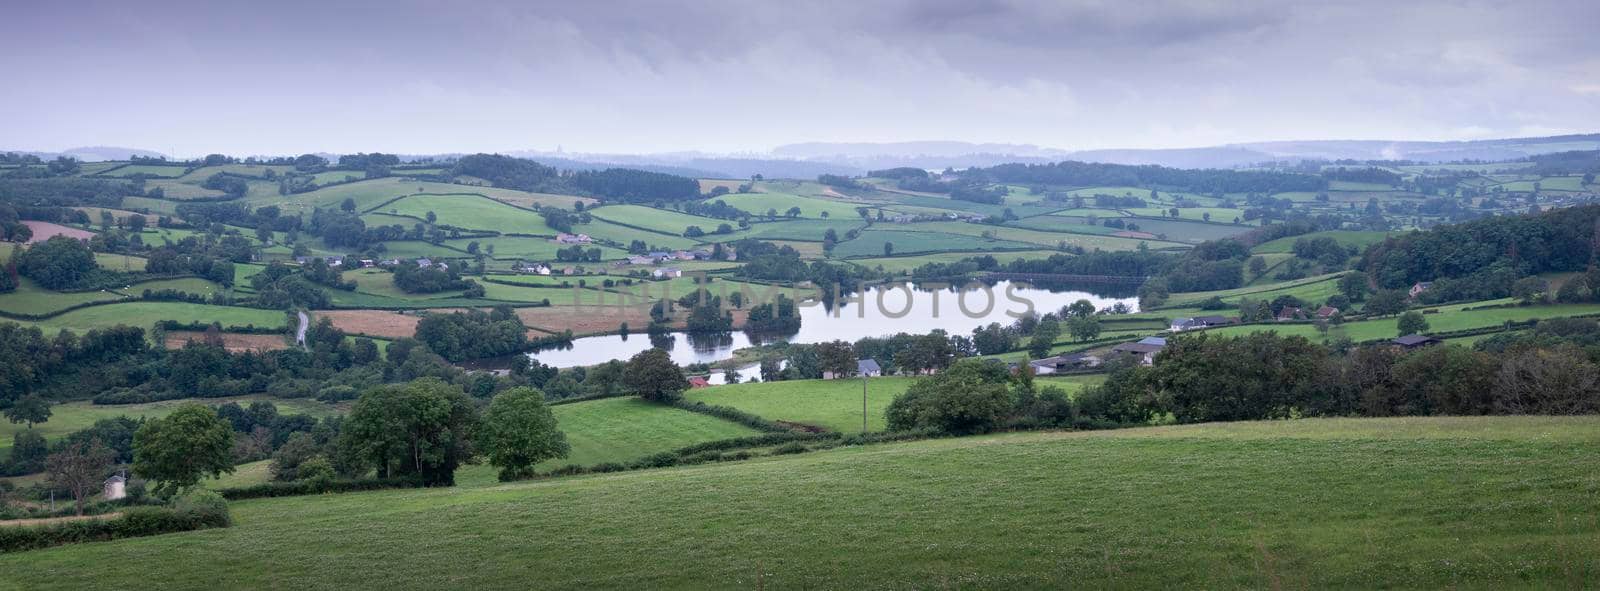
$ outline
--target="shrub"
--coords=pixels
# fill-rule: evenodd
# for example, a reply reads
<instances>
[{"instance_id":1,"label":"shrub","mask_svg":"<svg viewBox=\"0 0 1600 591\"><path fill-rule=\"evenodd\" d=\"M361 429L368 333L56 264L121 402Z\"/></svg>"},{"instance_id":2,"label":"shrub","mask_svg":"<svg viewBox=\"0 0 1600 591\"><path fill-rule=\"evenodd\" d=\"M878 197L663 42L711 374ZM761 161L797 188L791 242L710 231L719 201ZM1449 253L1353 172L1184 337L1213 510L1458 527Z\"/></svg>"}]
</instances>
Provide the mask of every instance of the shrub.
<instances>
[{"instance_id":1,"label":"shrub","mask_svg":"<svg viewBox=\"0 0 1600 591\"><path fill-rule=\"evenodd\" d=\"M785 444L777 447L772 451L772 455L787 455L803 453L810 451L808 447L797 441Z\"/></svg>"},{"instance_id":2,"label":"shrub","mask_svg":"<svg viewBox=\"0 0 1600 591\"><path fill-rule=\"evenodd\" d=\"M308 495L312 494L354 492L401 488L416 488L425 486L422 480L414 478L371 478L367 479L336 480L325 482L316 482L305 480L290 482L273 482L238 488L223 489L217 492L227 500L235 500Z\"/></svg>"}]
</instances>

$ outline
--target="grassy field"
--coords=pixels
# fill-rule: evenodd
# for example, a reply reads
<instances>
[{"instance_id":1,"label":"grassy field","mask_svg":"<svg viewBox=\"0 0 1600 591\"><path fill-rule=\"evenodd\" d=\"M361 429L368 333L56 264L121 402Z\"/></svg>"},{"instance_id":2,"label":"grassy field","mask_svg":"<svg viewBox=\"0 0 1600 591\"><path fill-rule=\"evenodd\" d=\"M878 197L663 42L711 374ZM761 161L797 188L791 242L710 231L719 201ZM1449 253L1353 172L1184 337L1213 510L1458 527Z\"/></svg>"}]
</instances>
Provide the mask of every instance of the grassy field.
<instances>
[{"instance_id":1,"label":"grassy field","mask_svg":"<svg viewBox=\"0 0 1600 591\"><path fill-rule=\"evenodd\" d=\"M546 238L507 236L496 237L446 240L443 244L460 251L449 256L470 256L461 254L467 249L470 242L477 241L485 254L489 245L494 245L493 258L502 260L517 259L548 261L556 260L556 251L562 248L570 248L570 245L557 244ZM624 259L628 254L622 250L606 246L592 244L585 246L585 250L593 248L601 248L605 260Z\"/></svg>"},{"instance_id":2,"label":"grassy field","mask_svg":"<svg viewBox=\"0 0 1600 591\"><path fill-rule=\"evenodd\" d=\"M1325 231L1277 239L1257 245L1252 249L1252 253L1292 253L1293 245L1297 240L1325 237L1333 238L1343 245L1352 246L1363 249L1372 244L1382 241L1393 233L1380 231L1334 231Z\"/></svg>"},{"instance_id":3,"label":"grassy field","mask_svg":"<svg viewBox=\"0 0 1600 591\"><path fill-rule=\"evenodd\" d=\"M587 210L591 215L597 218L620 224L627 225L680 237L688 226L698 226L708 234L712 232L721 224L735 225L732 221L687 214L679 212L638 205L611 205Z\"/></svg>"},{"instance_id":4,"label":"grassy field","mask_svg":"<svg viewBox=\"0 0 1600 591\"><path fill-rule=\"evenodd\" d=\"M146 290L156 291L167 290L175 290L193 294L199 294L209 296L220 291L225 291L220 284L204 279L191 277L186 278L159 280L135 284L128 288L121 291L132 296L139 296Z\"/></svg>"},{"instance_id":5,"label":"grassy field","mask_svg":"<svg viewBox=\"0 0 1600 591\"><path fill-rule=\"evenodd\" d=\"M1200 292L1188 292L1172 294L1164 307L1179 307L1197 304L1212 297L1218 297L1229 303L1234 303L1243 298L1249 298L1255 300L1270 300L1281 295L1292 295L1308 302L1322 302L1338 292L1337 286L1338 278L1343 273L1336 273L1265 285L1241 287L1235 289Z\"/></svg>"},{"instance_id":6,"label":"grassy field","mask_svg":"<svg viewBox=\"0 0 1600 591\"><path fill-rule=\"evenodd\" d=\"M747 229L736 231L729 239L754 238L764 240L785 240L822 241L825 237L827 230L833 229L842 241L849 230L864 227L866 223L858 218L824 219L802 219L773 222L754 223Z\"/></svg>"},{"instance_id":7,"label":"grassy field","mask_svg":"<svg viewBox=\"0 0 1600 591\"><path fill-rule=\"evenodd\" d=\"M65 329L81 333L90 329L122 325L150 328L158 320L173 320L181 322L220 322L225 326L284 327L287 322L283 311L178 302L158 302L136 301L109 304L73 310L45 320L30 323L38 326L50 333Z\"/></svg>"},{"instance_id":8,"label":"grassy field","mask_svg":"<svg viewBox=\"0 0 1600 591\"><path fill-rule=\"evenodd\" d=\"M1189 245L1152 239L1128 238L1106 235L1093 235L1073 233L1043 231L1021 228L951 221L947 222L930 222L907 224L878 224L870 232L889 231L909 231L918 232L929 231L978 237L988 234L997 239L1029 243L1035 246L1053 247L1063 243L1088 249L1115 250L1134 250L1142 243L1152 249L1169 248L1185 248Z\"/></svg>"},{"instance_id":9,"label":"grassy field","mask_svg":"<svg viewBox=\"0 0 1600 591\"><path fill-rule=\"evenodd\" d=\"M257 400L267 400L276 405L280 414L308 414L320 417L343 412L334 406L312 400L298 399L280 399L258 396L246 396L233 398L173 400L139 404L119 405L95 405L88 402L72 402L52 406L52 415L47 422L36 425L33 429L53 441L74 432L90 427L97 420L126 416L132 418L147 417L152 418L164 416L182 405L198 403L215 406L235 401L245 405ZM14 434L28 427L6 421L0 423L0 451L7 453L13 442Z\"/></svg>"},{"instance_id":10,"label":"grassy field","mask_svg":"<svg viewBox=\"0 0 1600 591\"><path fill-rule=\"evenodd\" d=\"M1061 252L1050 250L1033 250L1029 251L1011 251L988 253L976 253L968 252L928 254L897 257L886 257L853 259L849 262L871 268L882 266L884 270L892 273L907 272L919 266L933 262L946 263L956 262L966 258L988 254L1003 264L1018 259L1046 258Z\"/></svg>"},{"instance_id":11,"label":"grassy field","mask_svg":"<svg viewBox=\"0 0 1600 591\"><path fill-rule=\"evenodd\" d=\"M685 395L687 399L716 405L729 406L769 419L800 423L846 433L859 433L862 426L862 380L858 378L833 380L810 380L735 384L692 390ZM879 377L867 379L868 426L871 431L886 430L885 410L891 401L905 391L915 379L906 377Z\"/></svg>"},{"instance_id":12,"label":"grassy field","mask_svg":"<svg viewBox=\"0 0 1600 591\"><path fill-rule=\"evenodd\" d=\"M781 193L749 193L747 194L731 194L707 200L707 202L723 201L730 206L758 216L765 216L769 210L776 210L778 217L786 217L787 210L792 207L798 207L801 211L799 218L822 218L822 213L827 211L829 219L859 219L859 214L854 209L860 205L826 199Z\"/></svg>"},{"instance_id":13,"label":"grassy field","mask_svg":"<svg viewBox=\"0 0 1600 591\"><path fill-rule=\"evenodd\" d=\"M635 397L605 399L553 406L552 410L571 447L568 458L549 461L541 465L542 470L570 464L589 465L605 462L624 462L702 442L756 435L757 431L741 425L705 415L647 402Z\"/></svg>"},{"instance_id":14,"label":"grassy field","mask_svg":"<svg viewBox=\"0 0 1600 591\"><path fill-rule=\"evenodd\" d=\"M16 314L40 315L53 313L77 305L93 302L117 300L123 297L115 293L103 291L64 293L46 290L25 277L19 277L19 284L16 291L0 294L0 311Z\"/></svg>"},{"instance_id":15,"label":"grassy field","mask_svg":"<svg viewBox=\"0 0 1600 591\"><path fill-rule=\"evenodd\" d=\"M120 177L130 177L137 174L141 174L159 178L175 178L184 176L186 170L185 166L144 165L133 164L103 173L107 176Z\"/></svg>"},{"instance_id":16,"label":"grassy field","mask_svg":"<svg viewBox=\"0 0 1600 591\"><path fill-rule=\"evenodd\" d=\"M627 246L633 240L643 240L647 245L657 248L673 250L678 249L687 249L697 247L700 243L696 240L679 236L642 232L636 229L625 227L596 218L590 223L574 225L574 232L587 234L596 239L611 240Z\"/></svg>"},{"instance_id":17,"label":"grassy field","mask_svg":"<svg viewBox=\"0 0 1600 591\"><path fill-rule=\"evenodd\" d=\"M841 242L834 248L833 257L884 256L885 243L892 243L894 253L924 253L944 251L966 251L974 253L981 253L999 250L1027 250L1039 248L1036 244L937 232L894 231L870 229L860 233L856 239Z\"/></svg>"},{"instance_id":18,"label":"grassy field","mask_svg":"<svg viewBox=\"0 0 1600 591\"><path fill-rule=\"evenodd\" d=\"M1467 305L1483 305L1479 303L1429 308L1423 308L1429 327L1427 334L1500 326L1506 322L1596 314L1600 314L1600 304L1541 305L1479 310L1463 310ZM1328 338L1345 336L1357 342L1398 337L1397 318L1390 317L1346 323L1329 329ZM1322 340L1313 324L1266 324L1218 328L1207 331L1225 335L1234 335L1260 331L1273 330L1281 334L1304 336L1313 340Z\"/></svg>"},{"instance_id":19,"label":"grassy field","mask_svg":"<svg viewBox=\"0 0 1600 591\"><path fill-rule=\"evenodd\" d=\"M539 214L507 205L478 195L439 195L427 194L411 196L380 207L377 212L411 217L420 220L425 218L427 212L432 211L437 217L437 223L469 229L511 233L553 236L557 232L547 226Z\"/></svg>"},{"instance_id":20,"label":"grassy field","mask_svg":"<svg viewBox=\"0 0 1600 591\"><path fill-rule=\"evenodd\" d=\"M848 448L762 460L459 489L403 490L234 502L232 528L78 545L0 556L6 586L31 589L88 588L107 580L142 580L159 571L163 589L263 588L330 589L388 588L553 588L1411 588L1582 588L1600 583L1594 475L1600 472L1600 418L1332 419L1168 427L1080 433L1027 433Z\"/></svg>"}]
</instances>

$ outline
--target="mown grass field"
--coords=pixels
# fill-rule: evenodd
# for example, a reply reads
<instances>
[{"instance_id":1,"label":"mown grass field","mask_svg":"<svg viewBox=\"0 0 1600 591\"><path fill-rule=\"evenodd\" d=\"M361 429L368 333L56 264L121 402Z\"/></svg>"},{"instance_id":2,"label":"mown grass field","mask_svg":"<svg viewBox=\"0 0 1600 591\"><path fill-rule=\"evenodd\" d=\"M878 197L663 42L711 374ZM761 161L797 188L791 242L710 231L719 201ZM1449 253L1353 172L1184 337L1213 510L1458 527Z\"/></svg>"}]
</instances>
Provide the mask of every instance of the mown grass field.
<instances>
[{"instance_id":1,"label":"mown grass field","mask_svg":"<svg viewBox=\"0 0 1600 591\"><path fill-rule=\"evenodd\" d=\"M64 293L51 291L41 287L31 280L24 277L19 277L19 284L14 291L0 295L0 311L16 314L38 315L49 314L84 303L117 300L124 297L113 292L101 291Z\"/></svg>"},{"instance_id":2,"label":"mown grass field","mask_svg":"<svg viewBox=\"0 0 1600 591\"><path fill-rule=\"evenodd\" d=\"M280 414L308 414L320 417L342 412L338 407L313 400L293 399L280 399L261 396L208 399L188 399L124 405L95 405L86 401L57 404L51 407L52 415L47 422L36 425L32 428L52 441L89 427L97 420L126 416L133 418L145 417L152 418L164 416L182 405L191 404L219 405L234 401L246 407L255 400L266 400L276 405ZM15 432L26 430L27 426L0 420L0 454L9 453Z\"/></svg>"},{"instance_id":3,"label":"mown grass field","mask_svg":"<svg viewBox=\"0 0 1600 591\"><path fill-rule=\"evenodd\" d=\"M786 381L767 383L744 383L691 390L684 395L690 400L736 408L768 419L799 423L846 433L859 433L862 428L863 383L860 377L847 379ZM888 428L884 411L892 400L904 392L915 379L906 377L878 377L867 379L867 422L870 431L880 431Z\"/></svg>"},{"instance_id":4,"label":"mown grass field","mask_svg":"<svg viewBox=\"0 0 1600 591\"><path fill-rule=\"evenodd\" d=\"M557 251L564 248L570 249L571 245L558 244L546 238L511 236L445 240L443 244L458 251L447 256L458 257L471 256L463 254L473 240L479 243L481 252L488 256L488 245L495 246L492 258L500 260L520 259L555 262L557 258ZM584 245L585 250L597 248L601 250L604 259L609 260L625 258L627 254L624 250L596 244ZM391 245L396 243L385 243Z\"/></svg>"},{"instance_id":5,"label":"mown grass field","mask_svg":"<svg viewBox=\"0 0 1600 591\"><path fill-rule=\"evenodd\" d=\"M861 258L849 260L850 263L872 268L883 267L885 271L894 273L901 272L908 272L919 266L930 263L953 263L969 257L988 255L1003 263L1018 259L1047 258L1060 252L1051 250L1034 250L1030 251L1011 251L988 253L976 253L968 252L928 254L894 257Z\"/></svg>"},{"instance_id":6,"label":"mown grass field","mask_svg":"<svg viewBox=\"0 0 1600 591\"><path fill-rule=\"evenodd\" d=\"M459 489L405 490L246 501L232 504L233 528L79 545L0 556L6 586L29 589L88 588L107 580L144 580L157 571L165 589L264 588L326 589L547 588L1404 588L1580 588L1600 584L1595 474L1600 472L1600 418L1333 419L1187 426L1079 433L1026 433L859 447L761 460Z\"/></svg>"},{"instance_id":7,"label":"mown grass field","mask_svg":"<svg viewBox=\"0 0 1600 591\"><path fill-rule=\"evenodd\" d=\"M594 217L620 224L632 226L656 232L679 236L683 235L688 226L697 226L708 235L715 230L719 224L735 225L732 221L693 215L679 212L638 205L610 205L587 210Z\"/></svg>"},{"instance_id":8,"label":"mown grass field","mask_svg":"<svg viewBox=\"0 0 1600 591\"><path fill-rule=\"evenodd\" d=\"M782 193L748 193L746 194L730 194L707 200L708 204L720 200L730 206L758 216L766 216L769 210L775 210L778 217L786 217L786 213L792 206L801 209L799 217L820 219L825 211L829 219L859 219L859 215L855 209L858 205L826 199Z\"/></svg>"},{"instance_id":9,"label":"mown grass field","mask_svg":"<svg viewBox=\"0 0 1600 591\"><path fill-rule=\"evenodd\" d=\"M646 232L608 222L595 218L591 223L573 225L573 232L587 234L594 238L614 241L624 245L630 244L634 240L641 240L651 247L670 250L695 248L700 244L698 241L680 236ZM595 247L586 245L585 249Z\"/></svg>"},{"instance_id":10,"label":"mown grass field","mask_svg":"<svg viewBox=\"0 0 1600 591\"><path fill-rule=\"evenodd\" d=\"M1197 304L1213 297L1218 297L1229 303L1237 303L1240 299L1269 300L1282 295L1292 295L1308 302L1321 302L1338 292L1337 283L1342 273L1335 273L1301 279L1233 289L1202 292L1187 292L1171 294L1164 307L1179 307Z\"/></svg>"},{"instance_id":11,"label":"mown grass field","mask_svg":"<svg viewBox=\"0 0 1600 591\"><path fill-rule=\"evenodd\" d=\"M81 333L90 329L122 325L149 328L159 320L173 320L181 322L221 322L224 327L253 325L257 327L284 327L288 323L282 311L180 302L133 301L93 306L70 311L41 321L23 323L36 325L51 333L65 328Z\"/></svg>"},{"instance_id":12,"label":"mown grass field","mask_svg":"<svg viewBox=\"0 0 1600 591\"><path fill-rule=\"evenodd\" d=\"M539 214L476 195L443 195L425 194L407 197L378 208L379 213L411 217L420 220L425 219L427 212L435 212L437 223L467 229L535 235L554 235L556 231L547 226Z\"/></svg>"},{"instance_id":13,"label":"mown grass field","mask_svg":"<svg viewBox=\"0 0 1600 591\"><path fill-rule=\"evenodd\" d=\"M844 257L885 256L885 243L893 244L891 254L908 253L925 253L945 251L965 251L971 253L981 253L1002 250L1031 250L1039 248L1037 244L938 232L898 231L869 229L860 233L857 238L837 244L833 251L833 257Z\"/></svg>"},{"instance_id":14,"label":"mown grass field","mask_svg":"<svg viewBox=\"0 0 1600 591\"><path fill-rule=\"evenodd\" d=\"M1428 334L1499 326L1508 321L1522 321L1583 315L1600 314L1600 304L1571 304L1526 306L1477 310L1463 310L1468 306L1484 304L1475 303L1422 309L1429 325ZM1378 319L1348 322L1336 327L1330 327L1328 338L1347 337L1356 342L1399 337L1396 316ZM1297 335L1320 341L1322 337L1313 324L1268 324L1227 327L1207 330L1224 335L1234 335L1271 330L1286 335Z\"/></svg>"},{"instance_id":15,"label":"mown grass field","mask_svg":"<svg viewBox=\"0 0 1600 591\"><path fill-rule=\"evenodd\" d=\"M1342 245L1355 246L1363 250L1369 245L1380 242L1394 233L1379 231L1355 231L1336 230L1332 231L1324 231L1272 240L1258 245L1252 249L1252 253L1292 253L1293 245L1297 240L1304 239L1308 240L1323 237L1332 237Z\"/></svg>"},{"instance_id":16,"label":"mown grass field","mask_svg":"<svg viewBox=\"0 0 1600 591\"><path fill-rule=\"evenodd\" d=\"M560 428L566 435L572 451L567 458L547 461L539 469L549 469L570 464L589 465L605 462L624 462L698 443L759 434L755 430L722 419L647 402L635 397L623 397L551 406Z\"/></svg>"}]
</instances>

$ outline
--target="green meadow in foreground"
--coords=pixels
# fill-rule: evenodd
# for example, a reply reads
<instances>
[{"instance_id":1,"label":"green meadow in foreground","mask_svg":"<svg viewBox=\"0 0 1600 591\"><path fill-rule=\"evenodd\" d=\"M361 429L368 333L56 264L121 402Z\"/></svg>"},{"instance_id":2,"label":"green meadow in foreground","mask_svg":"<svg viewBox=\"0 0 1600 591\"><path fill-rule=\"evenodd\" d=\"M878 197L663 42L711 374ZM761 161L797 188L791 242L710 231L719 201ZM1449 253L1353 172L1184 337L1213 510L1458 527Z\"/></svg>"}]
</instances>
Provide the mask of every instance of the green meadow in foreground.
<instances>
[{"instance_id":1,"label":"green meadow in foreground","mask_svg":"<svg viewBox=\"0 0 1600 591\"><path fill-rule=\"evenodd\" d=\"M562 588L1174 588L1576 588L1600 584L1600 495L1600 418L1333 419L1187 426L1078 433L1027 433L857 447L751 461L455 489L403 490L234 502L235 527L0 555L0 588L88 588L106 581L159 581L163 589L266 588L319 589Z\"/></svg>"}]
</instances>

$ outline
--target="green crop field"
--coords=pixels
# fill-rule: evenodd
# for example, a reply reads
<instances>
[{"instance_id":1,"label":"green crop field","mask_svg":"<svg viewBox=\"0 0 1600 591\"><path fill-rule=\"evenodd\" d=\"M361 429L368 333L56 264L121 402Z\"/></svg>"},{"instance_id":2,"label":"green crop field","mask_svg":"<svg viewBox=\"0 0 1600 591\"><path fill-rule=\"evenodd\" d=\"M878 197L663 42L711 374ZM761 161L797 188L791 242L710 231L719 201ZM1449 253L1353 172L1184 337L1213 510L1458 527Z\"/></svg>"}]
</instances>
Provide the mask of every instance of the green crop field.
<instances>
[{"instance_id":1,"label":"green crop field","mask_svg":"<svg viewBox=\"0 0 1600 591\"><path fill-rule=\"evenodd\" d=\"M1188 248L1186 244L1149 239L1043 231L1021 228L961 222L922 222L909 224L877 224L867 232L939 232L978 237L988 234L996 239L1027 243L1034 246L1055 247L1062 243L1087 249L1116 250L1136 250L1141 242L1151 249L1174 248Z\"/></svg>"},{"instance_id":2,"label":"green crop field","mask_svg":"<svg viewBox=\"0 0 1600 591\"><path fill-rule=\"evenodd\" d=\"M49 314L85 303L118 300L124 297L116 293L105 291L79 292L56 292L44 289L26 277L19 277L19 284L15 291L0 295L0 311L15 314L40 315Z\"/></svg>"},{"instance_id":3,"label":"green crop field","mask_svg":"<svg viewBox=\"0 0 1600 591\"><path fill-rule=\"evenodd\" d=\"M1165 236L1167 240L1188 243L1195 243L1232 237L1249 232L1255 228L1249 226L1214 223L1195 222L1184 219L1163 219L1139 218L1126 221L1139 227L1136 231ZM1220 223L1231 220L1215 220Z\"/></svg>"},{"instance_id":4,"label":"green crop field","mask_svg":"<svg viewBox=\"0 0 1600 591\"><path fill-rule=\"evenodd\" d=\"M708 234L716 230L719 224L735 225L732 221L687 214L679 212L637 205L610 205L586 210L594 217L619 224L637 227L656 232L678 236L682 235L688 226L698 226Z\"/></svg>"},{"instance_id":5,"label":"green crop field","mask_svg":"<svg viewBox=\"0 0 1600 591\"><path fill-rule=\"evenodd\" d=\"M862 426L863 380L858 378L831 380L809 380L735 384L692 390L685 395L687 399L715 405L730 406L765 418L804 424L841 432L860 433ZM867 379L867 418L870 431L880 431L886 428L885 410L891 401L905 391L915 379L905 377L878 377Z\"/></svg>"},{"instance_id":6,"label":"green crop field","mask_svg":"<svg viewBox=\"0 0 1600 591\"><path fill-rule=\"evenodd\" d=\"M215 293L226 290L219 284L208 280L190 277L186 278L151 281L134 284L122 291L132 296L139 296L146 290L156 291L169 290L175 290L193 294L200 294L208 297Z\"/></svg>"},{"instance_id":7,"label":"green crop field","mask_svg":"<svg viewBox=\"0 0 1600 591\"><path fill-rule=\"evenodd\" d=\"M830 219L860 219L855 208L860 205L819 198L782 193L749 193L747 194L731 194L707 200L706 202L724 201L728 205L758 216L765 216L770 209L774 209L779 217L786 217L787 210L793 206L801 209L800 218L821 218L823 212L827 212Z\"/></svg>"},{"instance_id":8,"label":"green crop field","mask_svg":"<svg viewBox=\"0 0 1600 591\"><path fill-rule=\"evenodd\" d=\"M253 325L257 327L284 327L288 323L283 311L177 302L129 301L88 307L70 311L41 321L23 323L37 325L49 334L66 328L81 333L90 329L124 325L140 327L148 329L157 321L168 320L183 322L221 322L224 327Z\"/></svg>"},{"instance_id":9,"label":"green crop field","mask_svg":"<svg viewBox=\"0 0 1600 591\"><path fill-rule=\"evenodd\" d=\"M902 230L891 231L887 230L870 229L863 232L855 239L839 243L832 252L834 257L884 256L884 243L893 243L893 253L918 253L948 251L986 252L1000 250L1029 250L1038 248L1038 244L1000 240L991 240L980 237L945 233Z\"/></svg>"},{"instance_id":10,"label":"green crop field","mask_svg":"<svg viewBox=\"0 0 1600 591\"><path fill-rule=\"evenodd\" d=\"M427 212L434 212L437 217L437 223L467 229L491 231L495 232L553 236L556 232L545 224L542 216L534 212L521 209L477 195L443 195L426 194L412 196L378 207L378 213L411 217L420 220L425 219Z\"/></svg>"},{"instance_id":11,"label":"green crop field","mask_svg":"<svg viewBox=\"0 0 1600 591\"><path fill-rule=\"evenodd\" d=\"M1178 219L1197 220L1206 221L1207 214L1209 214L1209 221L1221 223L1232 223L1236 218L1243 222L1244 210L1235 208L1205 207L1191 207L1189 208L1180 208ZM1145 208L1131 208L1126 210L1137 216L1160 218L1164 217L1170 212L1170 208L1152 207Z\"/></svg>"},{"instance_id":12,"label":"green crop field","mask_svg":"<svg viewBox=\"0 0 1600 591\"><path fill-rule=\"evenodd\" d=\"M679 236L645 232L612 223L596 218L592 222L574 225L573 232L586 234L598 240L610 240L626 246L634 240L641 240L654 247L668 249L685 249L697 247L700 243L696 240Z\"/></svg>"},{"instance_id":13,"label":"green crop field","mask_svg":"<svg viewBox=\"0 0 1600 591\"><path fill-rule=\"evenodd\" d=\"M1337 281L1342 272L1259 286L1250 286L1233 289L1201 292L1188 292L1172 294L1163 307L1179 307L1197 304L1212 297L1220 297L1224 302L1234 303L1243 298L1258 300L1269 300L1282 295L1291 295L1310 302L1321 302L1338 292Z\"/></svg>"},{"instance_id":14,"label":"green crop field","mask_svg":"<svg viewBox=\"0 0 1600 591\"><path fill-rule=\"evenodd\" d=\"M753 223L748 228L737 231L727 239L753 238L763 240L777 240L822 241L829 229L833 229L841 241L849 230L865 227L866 223L859 218L824 219L802 219L772 222Z\"/></svg>"},{"instance_id":15,"label":"green crop field","mask_svg":"<svg viewBox=\"0 0 1600 591\"><path fill-rule=\"evenodd\" d=\"M234 401L246 406L255 400L266 400L276 405L280 414L308 414L320 417L342 412L336 406L308 399L280 399L263 396L237 397L209 399L187 399L123 405L96 405L86 401L62 403L51 406L52 414L47 422L36 425L32 428L52 441L89 427L97 420L126 416L137 419L141 417L154 418L164 416L182 405L189 404L219 405ZM27 429L25 425L5 421L0 423L0 456L9 453L15 432Z\"/></svg>"},{"instance_id":16,"label":"green crop field","mask_svg":"<svg viewBox=\"0 0 1600 591\"><path fill-rule=\"evenodd\" d=\"M1422 309L1429 326L1426 334L1501 326L1506 322L1600 314L1600 304L1570 304L1525 306L1472 310L1464 310L1467 306L1484 305L1480 302ZM1396 317L1349 322L1330 328L1328 338L1345 336L1356 342L1399 337ZM1268 324L1227 327L1207 330L1224 335L1232 335L1271 330L1287 335L1297 335L1320 341L1322 338L1313 324Z\"/></svg>"},{"instance_id":17,"label":"green crop field","mask_svg":"<svg viewBox=\"0 0 1600 591\"><path fill-rule=\"evenodd\" d=\"M106 253L95 253L96 262L99 267L114 271L135 272L145 271L148 260L143 257L122 254Z\"/></svg>"},{"instance_id":18,"label":"green crop field","mask_svg":"<svg viewBox=\"0 0 1600 591\"><path fill-rule=\"evenodd\" d=\"M867 446L759 460L468 488L401 490L234 502L235 527L72 546L0 556L9 583L28 589L87 588L108 580L139 580L159 571L163 589L286 587L299 589L412 588L592 587L637 588L1094 588L1580 588L1596 583L1594 474L1600 471L1600 418L1477 418L1331 419L1216 424L1079 433L1028 433ZM636 421L624 421L617 435L632 436Z\"/></svg>"},{"instance_id":19,"label":"green crop field","mask_svg":"<svg viewBox=\"0 0 1600 591\"><path fill-rule=\"evenodd\" d=\"M1323 237L1332 237L1341 244L1364 249L1369 245L1383 241L1387 237L1396 233L1377 231L1336 231L1324 231L1290 237L1281 238L1259 244L1251 250L1255 253L1292 253L1293 245L1299 239L1313 239Z\"/></svg>"},{"instance_id":20,"label":"green crop field","mask_svg":"<svg viewBox=\"0 0 1600 591\"><path fill-rule=\"evenodd\" d=\"M571 248L571 245L558 244L547 238L512 236L445 240L443 244L459 251L448 256L461 257L471 242L475 241L479 243L481 251L488 257L487 246L494 245L493 258L501 260L523 259L533 261L557 261L557 250L564 248ZM592 244L583 246L585 250L597 248L602 251L604 260L615 260L627 257L626 251L606 246Z\"/></svg>"},{"instance_id":21,"label":"green crop field","mask_svg":"<svg viewBox=\"0 0 1600 591\"><path fill-rule=\"evenodd\" d=\"M721 419L644 401L635 397L622 397L551 406L560 428L566 435L571 451L568 458L548 461L539 466L542 470L570 464L586 466L604 462L624 462L698 443L759 434L753 429Z\"/></svg>"},{"instance_id":22,"label":"green crop field","mask_svg":"<svg viewBox=\"0 0 1600 591\"><path fill-rule=\"evenodd\" d=\"M138 174L159 178L177 178L183 176L186 170L185 166L139 165L129 165L104 173L105 176L120 177L128 177Z\"/></svg>"},{"instance_id":23,"label":"green crop field","mask_svg":"<svg viewBox=\"0 0 1600 591\"><path fill-rule=\"evenodd\" d=\"M893 273L907 272L919 266L930 263L952 263L967 258L987 254L1003 264L1015 259L1040 259L1062 253L1051 250L1032 250L1030 251L1005 251L990 253L956 252L895 257L883 257L850 259L850 263L872 268L883 267L885 271Z\"/></svg>"},{"instance_id":24,"label":"green crop field","mask_svg":"<svg viewBox=\"0 0 1600 591\"><path fill-rule=\"evenodd\" d=\"M294 171L294 166L281 165L232 164L220 165L197 168L183 176L180 180L197 184L216 174L223 173L252 177L263 177L270 170L279 175L286 174ZM347 172L346 174L362 175L357 172Z\"/></svg>"}]
</instances>

